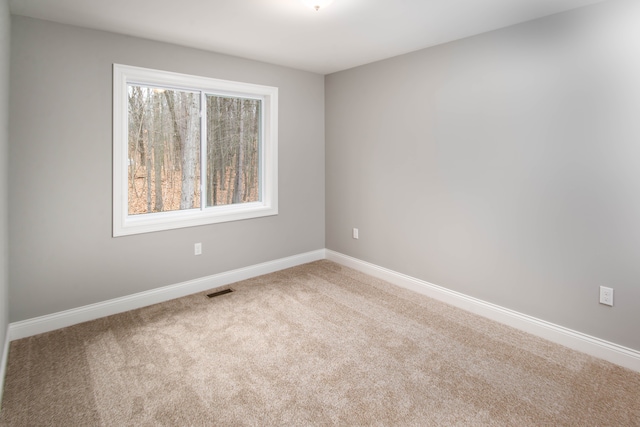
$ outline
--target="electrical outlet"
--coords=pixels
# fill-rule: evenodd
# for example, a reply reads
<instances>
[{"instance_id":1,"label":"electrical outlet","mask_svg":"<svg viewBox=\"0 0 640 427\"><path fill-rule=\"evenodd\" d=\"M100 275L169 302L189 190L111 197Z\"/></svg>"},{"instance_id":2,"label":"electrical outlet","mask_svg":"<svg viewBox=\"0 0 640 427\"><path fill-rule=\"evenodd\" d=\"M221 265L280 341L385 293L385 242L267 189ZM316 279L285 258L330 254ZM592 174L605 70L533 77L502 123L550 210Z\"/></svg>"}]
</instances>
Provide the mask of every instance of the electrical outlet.
<instances>
[{"instance_id":1,"label":"electrical outlet","mask_svg":"<svg viewBox=\"0 0 640 427\"><path fill-rule=\"evenodd\" d=\"M194 248L194 255L201 255L202 253L202 243L195 243Z\"/></svg>"},{"instance_id":2,"label":"electrical outlet","mask_svg":"<svg viewBox=\"0 0 640 427\"><path fill-rule=\"evenodd\" d=\"M353 232L352 233L353 239L359 239L359 230L357 228L353 228Z\"/></svg>"},{"instance_id":3,"label":"electrical outlet","mask_svg":"<svg viewBox=\"0 0 640 427\"><path fill-rule=\"evenodd\" d=\"M605 305L612 306L613 306L613 300L614 290L611 288L600 286L600 303Z\"/></svg>"}]
</instances>

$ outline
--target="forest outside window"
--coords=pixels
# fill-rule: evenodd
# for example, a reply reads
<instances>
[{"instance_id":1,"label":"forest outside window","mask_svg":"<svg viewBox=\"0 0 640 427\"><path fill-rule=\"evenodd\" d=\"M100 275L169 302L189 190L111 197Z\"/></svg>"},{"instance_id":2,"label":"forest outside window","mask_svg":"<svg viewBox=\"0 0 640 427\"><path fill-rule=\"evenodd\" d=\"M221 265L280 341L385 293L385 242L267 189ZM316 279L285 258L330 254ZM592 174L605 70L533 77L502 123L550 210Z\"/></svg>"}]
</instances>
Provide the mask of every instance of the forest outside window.
<instances>
[{"instance_id":1,"label":"forest outside window","mask_svg":"<svg viewBox=\"0 0 640 427\"><path fill-rule=\"evenodd\" d=\"M114 64L114 150L113 235L118 236L260 217L277 214L277 88L173 73Z\"/></svg>"}]
</instances>

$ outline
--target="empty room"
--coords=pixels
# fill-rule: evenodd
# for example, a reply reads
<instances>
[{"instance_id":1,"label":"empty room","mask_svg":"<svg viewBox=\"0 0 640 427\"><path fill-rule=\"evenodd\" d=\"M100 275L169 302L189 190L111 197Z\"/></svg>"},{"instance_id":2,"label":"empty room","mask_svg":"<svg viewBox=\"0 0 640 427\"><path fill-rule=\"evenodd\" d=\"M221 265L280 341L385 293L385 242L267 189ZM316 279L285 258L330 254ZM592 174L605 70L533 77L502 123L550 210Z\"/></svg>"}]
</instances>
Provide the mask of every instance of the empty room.
<instances>
[{"instance_id":1,"label":"empty room","mask_svg":"<svg viewBox=\"0 0 640 427\"><path fill-rule=\"evenodd\" d=\"M640 1L615 0L0 0L0 426L369 426L640 426Z\"/></svg>"}]
</instances>

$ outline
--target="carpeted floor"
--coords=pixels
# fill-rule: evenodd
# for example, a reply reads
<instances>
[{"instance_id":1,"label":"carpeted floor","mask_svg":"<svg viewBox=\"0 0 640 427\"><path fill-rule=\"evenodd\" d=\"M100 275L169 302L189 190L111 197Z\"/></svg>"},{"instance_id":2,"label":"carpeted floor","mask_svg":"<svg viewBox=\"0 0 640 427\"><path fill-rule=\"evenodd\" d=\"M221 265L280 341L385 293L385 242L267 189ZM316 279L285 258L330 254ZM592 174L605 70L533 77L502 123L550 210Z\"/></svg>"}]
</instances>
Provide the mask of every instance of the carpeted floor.
<instances>
[{"instance_id":1,"label":"carpeted floor","mask_svg":"<svg viewBox=\"0 0 640 427\"><path fill-rule=\"evenodd\" d=\"M485 425L508 426L640 426L640 374L590 357L399 288L328 261L320 261L231 285L235 292L211 299L199 294L12 342L0 424L14 426L261 426L350 425L413 426Z\"/></svg>"}]
</instances>

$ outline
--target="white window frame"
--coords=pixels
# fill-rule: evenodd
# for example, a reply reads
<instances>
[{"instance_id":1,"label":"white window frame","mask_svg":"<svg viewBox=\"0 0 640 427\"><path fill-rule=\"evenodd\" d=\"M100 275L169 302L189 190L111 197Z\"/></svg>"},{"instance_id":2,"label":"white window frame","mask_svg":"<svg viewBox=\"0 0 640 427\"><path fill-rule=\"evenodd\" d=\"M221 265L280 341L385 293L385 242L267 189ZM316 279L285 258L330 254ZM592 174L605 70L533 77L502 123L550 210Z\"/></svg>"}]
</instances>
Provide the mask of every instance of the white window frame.
<instances>
[{"instance_id":1,"label":"white window frame","mask_svg":"<svg viewBox=\"0 0 640 427\"><path fill-rule=\"evenodd\" d=\"M165 230L278 215L278 150L278 88L272 87L196 76L124 65L113 64L113 237ZM180 90L195 90L202 93L201 98L205 98L206 94L257 99L262 100L262 116L260 144L260 201L247 203L208 207L203 202L200 207L195 209L128 215L128 95L127 88L129 84L147 85ZM201 163L206 151L206 123L201 119ZM206 180L201 179L201 195L206 195Z\"/></svg>"}]
</instances>

